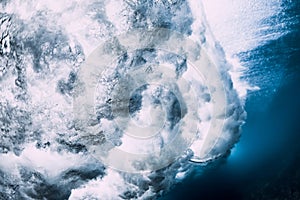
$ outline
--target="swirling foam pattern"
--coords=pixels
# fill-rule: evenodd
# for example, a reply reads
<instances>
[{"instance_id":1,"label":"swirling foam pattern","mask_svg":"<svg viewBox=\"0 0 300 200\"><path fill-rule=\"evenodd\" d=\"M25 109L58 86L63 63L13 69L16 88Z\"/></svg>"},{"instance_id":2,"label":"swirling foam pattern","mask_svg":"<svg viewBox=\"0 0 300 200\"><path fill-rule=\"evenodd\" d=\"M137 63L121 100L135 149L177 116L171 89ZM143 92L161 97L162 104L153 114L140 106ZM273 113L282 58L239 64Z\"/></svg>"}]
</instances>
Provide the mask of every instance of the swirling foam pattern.
<instances>
[{"instance_id":1,"label":"swirling foam pattern","mask_svg":"<svg viewBox=\"0 0 300 200\"><path fill-rule=\"evenodd\" d=\"M228 71L234 71L234 67L227 61L221 46L215 40L206 21L202 4L194 1L166 0L159 1L109 0L74 1L66 0L58 2L34 0L30 1L8 0L1 3L0 100L0 171L1 177L0 198L7 199L146 199L158 197L190 172L194 163L206 163L226 154L240 136L240 128L245 118L242 96L236 86L241 86L239 77L232 78Z\"/></svg>"}]
</instances>

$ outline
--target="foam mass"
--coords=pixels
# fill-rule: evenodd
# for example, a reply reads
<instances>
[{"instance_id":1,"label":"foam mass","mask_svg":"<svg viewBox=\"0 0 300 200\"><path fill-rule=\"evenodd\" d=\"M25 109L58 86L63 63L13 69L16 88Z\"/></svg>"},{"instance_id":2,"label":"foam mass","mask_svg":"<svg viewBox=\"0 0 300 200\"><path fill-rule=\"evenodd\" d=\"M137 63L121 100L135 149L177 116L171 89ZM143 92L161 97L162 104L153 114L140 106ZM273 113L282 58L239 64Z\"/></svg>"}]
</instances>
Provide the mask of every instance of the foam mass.
<instances>
[{"instance_id":1,"label":"foam mass","mask_svg":"<svg viewBox=\"0 0 300 200\"><path fill-rule=\"evenodd\" d=\"M221 44L213 36L210 25L218 37L222 29L216 26L209 2L204 1L205 8L200 2L179 0L143 1L124 0L78 1L65 0L61 2L29 0L23 1L10 0L1 2L0 27L0 186L0 199L144 199L155 198L169 190L171 186L184 178L197 163L205 164L227 154L240 136L240 129L245 119L243 105L248 85L240 80L241 73L238 63L228 58L235 50L223 37ZM109 158L114 149L125 153L145 155L138 158L130 156L126 163L122 161L124 154L118 154L119 163ZM100 52L102 57L100 61L93 57ZM102 72L96 66L105 63ZM207 20L205 11L210 12ZM150 155L149 152L159 152ZM90 87L94 88L90 94Z\"/></svg>"}]
</instances>

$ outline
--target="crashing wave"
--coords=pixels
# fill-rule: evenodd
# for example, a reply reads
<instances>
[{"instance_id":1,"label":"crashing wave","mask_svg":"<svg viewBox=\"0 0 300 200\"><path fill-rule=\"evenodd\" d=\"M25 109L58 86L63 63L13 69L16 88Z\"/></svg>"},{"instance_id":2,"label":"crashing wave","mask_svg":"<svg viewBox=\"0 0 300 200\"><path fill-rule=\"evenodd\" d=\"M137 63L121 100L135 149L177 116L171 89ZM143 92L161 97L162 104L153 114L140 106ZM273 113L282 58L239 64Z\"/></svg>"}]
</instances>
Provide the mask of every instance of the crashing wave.
<instances>
[{"instance_id":1,"label":"crashing wave","mask_svg":"<svg viewBox=\"0 0 300 200\"><path fill-rule=\"evenodd\" d=\"M177 0L147 1L122 0L106 1L76 1L66 0L58 2L31 0L25 1L10 0L1 2L0 93L0 172L1 176L0 197L6 199L41 199L146 199L158 197L170 189L173 184L182 179L191 171L194 162L206 163L226 154L238 139L240 135L240 128L246 118L242 103L249 86L240 80L239 68L230 60L212 34L201 2ZM130 52L121 48L122 56L116 58L114 67L106 70L106 79L99 80L95 88L98 93L95 102L96 118L82 124L75 120L79 113L74 110L74 101L82 94L82 69L100 45L132 33L138 30L144 30L135 38L128 42L136 43L137 38L154 30L166 30L170 34L166 41L162 41L161 37L156 37L152 46L149 42L141 48ZM113 145L106 148L119 148L123 151L138 153L142 152L146 153L169 141L173 131L178 131L185 123L191 130L178 132L183 133L190 132L193 137L168 163L141 173L141 167L133 174L114 166L106 166L112 164L99 158L99 150L92 147L109 141ZM163 75L172 80L182 77L187 81L178 92L176 84L149 84L149 80L140 85L126 101L131 106L125 114L119 111L120 106L108 107L110 96L120 96L123 90L112 87L117 81L118 85L134 84L131 79L114 79L116 72L130 75L134 78L139 77L141 71L124 71L124 66L132 67L137 65L141 68L157 65L158 74ZM155 112L165 112L166 121L163 130L166 134L156 138L150 147L135 140L136 145L144 148L132 148L130 137L125 138L120 128L131 131L131 127L142 128L148 137L153 132L142 127L157 122L154 127L162 127ZM174 52L163 51L159 44L168 41L175 43L170 35L175 35L179 41L190 41L189 49L182 52L177 48L170 49ZM156 102L151 111L156 117L151 123L141 113ZM195 68L202 64L201 75L196 77L192 61L205 57L206 62L198 62ZM182 91L184 87L195 87L197 92L192 100ZM127 116L117 121L119 126L110 125L114 118L119 118L123 114ZM191 115L194 101L197 105L197 118ZM210 86L201 83L201 76L209 80ZM134 120L132 125L128 126L129 114ZM222 111L213 116L214 109ZM157 90L161 91L160 95L153 95ZM93 125L100 123L102 129ZM168 73L160 67L166 66ZM172 101L174 106L169 105L171 96ZM172 152L167 150L166 158ZM227 49L229 45L222 43ZM187 53L195 53L194 57ZM178 115L175 111L181 110ZM206 8L208 3L204 1Z\"/></svg>"}]
</instances>

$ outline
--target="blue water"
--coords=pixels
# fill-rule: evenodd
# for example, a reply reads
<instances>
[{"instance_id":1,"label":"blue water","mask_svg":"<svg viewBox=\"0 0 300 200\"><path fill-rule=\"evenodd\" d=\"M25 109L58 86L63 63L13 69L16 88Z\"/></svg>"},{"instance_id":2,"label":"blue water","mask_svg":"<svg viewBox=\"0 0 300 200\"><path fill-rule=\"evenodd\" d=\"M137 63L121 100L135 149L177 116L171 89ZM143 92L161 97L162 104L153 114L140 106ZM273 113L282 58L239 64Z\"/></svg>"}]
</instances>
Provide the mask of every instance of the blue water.
<instances>
[{"instance_id":1,"label":"blue water","mask_svg":"<svg viewBox=\"0 0 300 200\"><path fill-rule=\"evenodd\" d=\"M195 169L195 174L183 183L176 185L171 193L161 199L169 200L184 199L201 199L208 200L227 199L231 200L248 199L300 199L300 125L299 123L300 115L300 25L299 21L300 11L299 2L295 1L294 5L286 10L286 19L290 21L289 25L290 33L274 41L270 41L264 45L250 51L244 52L239 55L243 63L249 70L244 77L249 82L260 87L259 91L250 92L247 99L245 108L248 113L246 123L243 127L242 136L240 140L232 151L227 159L220 160L218 164L209 167L203 171L200 166ZM194 175L198 173L198 177Z\"/></svg>"},{"instance_id":2,"label":"blue water","mask_svg":"<svg viewBox=\"0 0 300 200\"><path fill-rule=\"evenodd\" d=\"M204 167L196 164L192 166L186 165L191 155L187 155L169 168L144 176L120 173L105 167L98 159L88 154L87 150L90 140L78 133L78 128L72 117L72 95L76 96L77 70L88 54L109 36L127 31L131 26L140 28L159 27L170 28L186 34L191 33L192 25L198 25L202 41L216 58L216 62L224 64L222 49L209 43L209 28L201 25L203 16L195 14L195 24L187 1L136 1L126 0L128 7L121 4L118 12L118 1L85 1L70 5L65 1L40 1L36 4L32 1L5 1L0 2L1 33L0 64L1 93L0 112L1 127L0 136L0 200L5 199L66 199L70 196L83 198L112 199L122 198L129 199L152 192L153 199L173 185L173 190L161 199L165 200L188 199L220 200L263 199L270 200L277 199L300 200L300 194L300 129L298 123L300 108L300 0L265 1L259 0L244 1L238 5L234 3L228 6L224 0L220 8L224 11L235 5L238 12L223 12L224 18L227 14L235 16L227 18L239 22L235 24L242 27L211 29L224 35L232 46L225 42L220 44L226 53L240 51L238 56L246 70L243 79L253 86L258 86L260 90L249 92L245 107L248 115L240 140L227 157L218 160ZM185 171L191 167L195 170L185 179L176 185L173 180L179 169ZM252 33L235 39L233 32L238 35L248 31ZM104 109L105 118L110 118L111 109ZM217 13L217 19L220 9L216 11L210 8L206 13ZM112 134L112 141L119 141L119 135ZM254 13L244 10L252 7ZM104 4L113 2L107 8ZM106 134L110 140L111 131ZM10 7L2 10L2 5ZM138 106L142 102L136 99ZM112 16L115 10L118 15ZM279 9L281 2L283 10ZM99 136L91 134L92 138ZM248 17L250 12L253 19ZM99 137L103 138L100 130ZM253 41L248 44L247 39ZM133 108L132 112L140 108Z\"/></svg>"}]
</instances>

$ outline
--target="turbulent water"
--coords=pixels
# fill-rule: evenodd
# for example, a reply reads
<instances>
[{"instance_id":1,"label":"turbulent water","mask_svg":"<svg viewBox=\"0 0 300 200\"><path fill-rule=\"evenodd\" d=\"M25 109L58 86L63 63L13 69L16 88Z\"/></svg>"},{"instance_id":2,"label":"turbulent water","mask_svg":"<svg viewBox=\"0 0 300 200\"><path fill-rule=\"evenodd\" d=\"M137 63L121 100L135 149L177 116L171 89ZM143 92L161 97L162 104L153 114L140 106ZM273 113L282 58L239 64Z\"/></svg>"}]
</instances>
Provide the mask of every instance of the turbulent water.
<instances>
[{"instance_id":1,"label":"turbulent water","mask_svg":"<svg viewBox=\"0 0 300 200\"><path fill-rule=\"evenodd\" d=\"M284 21L273 24L277 14L284 9L281 2L258 1L222 2L208 0L203 2L174 0L150 1L118 0L108 1L76 1L66 0L55 3L51 1L34 1L8 0L1 2L0 97L0 199L150 199L159 197L180 181L195 167L205 167L206 163L227 155L240 136L240 129L245 119L244 102L248 90L258 89L257 84L243 65L247 66L246 62L239 62L241 52L245 52L285 34L286 30ZM145 138L153 137L145 142L129 133L144 133ZM89 98L91 87L95 93ZM149 121L148 113L155 117ZM151 153L158 150L159 156ZM137 153L139 157L128 157ZM122 153L105 153L109 151ZM103 70L97 71L103 65Z\"/></svg>"}]
</instances>

